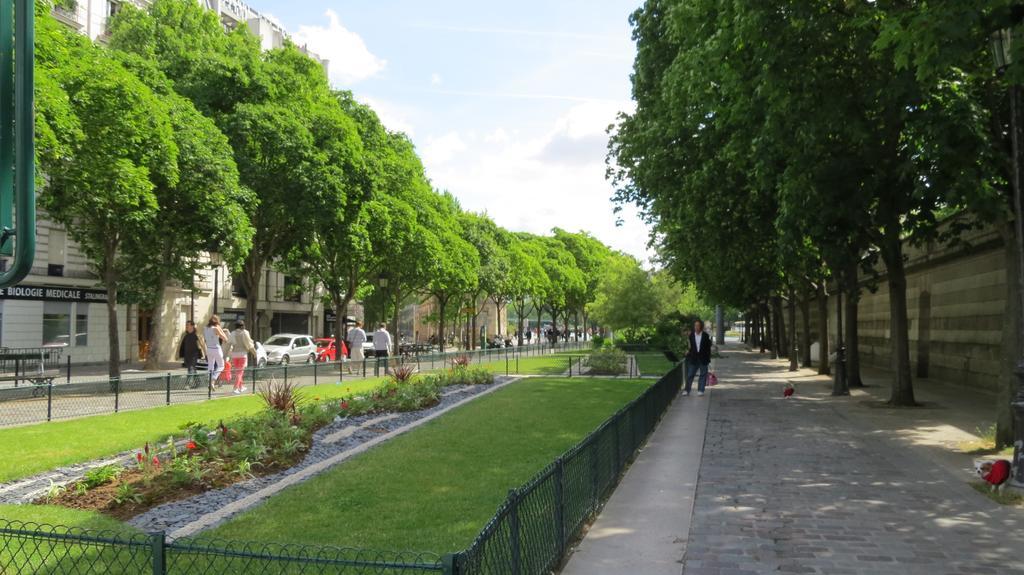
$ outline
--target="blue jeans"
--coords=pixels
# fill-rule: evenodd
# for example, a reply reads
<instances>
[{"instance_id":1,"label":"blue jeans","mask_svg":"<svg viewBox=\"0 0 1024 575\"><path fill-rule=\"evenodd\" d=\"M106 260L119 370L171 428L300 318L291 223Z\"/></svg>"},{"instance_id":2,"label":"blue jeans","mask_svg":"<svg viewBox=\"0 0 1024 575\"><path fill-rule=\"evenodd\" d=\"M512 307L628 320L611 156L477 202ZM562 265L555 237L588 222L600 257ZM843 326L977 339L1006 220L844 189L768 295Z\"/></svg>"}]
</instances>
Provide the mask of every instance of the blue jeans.
<instances>
[{"instance_id":1,"label":"blue jeans","mask_svg":"<svg viewBox=\"0 0 1024 575\"><path fill-rule=\"evenodd\" d=\"M693 381L699 370L698 391L703 393L705 390L708 377L708 364L703 364L688 361L686 365L686 371L687 375L685 387L685 390L688 394L691 390Z\"/></svg>"}]
</instances>

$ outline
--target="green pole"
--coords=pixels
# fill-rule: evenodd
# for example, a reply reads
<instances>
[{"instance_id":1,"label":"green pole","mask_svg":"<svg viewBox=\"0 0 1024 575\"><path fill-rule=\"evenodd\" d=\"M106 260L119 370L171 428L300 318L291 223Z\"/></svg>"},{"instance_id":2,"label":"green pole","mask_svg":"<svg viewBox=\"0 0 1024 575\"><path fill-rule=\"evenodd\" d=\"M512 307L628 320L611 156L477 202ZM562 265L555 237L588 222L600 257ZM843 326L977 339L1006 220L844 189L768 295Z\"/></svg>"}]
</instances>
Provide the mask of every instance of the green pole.
<instances>
[{"instance_id":1,"label":"green pole","mask_svg":"<svg viewBox=\"0 0 1024 575\"><path fill-rule=\"evenodd\" d=\"M0 210L0 252L12 253L7 245L11 238L16 237L12 267L0 275L0 288L15 285L28 275L32 267L35 249L34 128L33 112L34 100L34 0L17 0L17 10L14 0L3 0L0 16L0 89L0 139L6 142L1 148L14 148L14 165L10 165L10 150L0 156L0 202L3 206ZM13 99L13 130L11 124L11 58L14 58ZM16 220L9 224L11 198L14 205ZM13 38L11 38L11 19L13 11Z\"/></svg>"}]
</instances>

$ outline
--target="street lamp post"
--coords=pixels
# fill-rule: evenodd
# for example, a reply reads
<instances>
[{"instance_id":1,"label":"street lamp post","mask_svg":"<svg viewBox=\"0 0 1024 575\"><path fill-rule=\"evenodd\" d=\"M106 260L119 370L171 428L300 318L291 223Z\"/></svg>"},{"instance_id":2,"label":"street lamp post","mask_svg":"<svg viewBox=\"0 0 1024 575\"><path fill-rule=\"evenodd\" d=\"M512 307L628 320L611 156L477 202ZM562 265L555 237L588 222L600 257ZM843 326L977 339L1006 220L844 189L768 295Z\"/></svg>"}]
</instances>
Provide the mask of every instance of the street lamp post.
<instances>
[{"instance_id":1,"label":"street lamp post","mask_svg":"<svg viewBox=\"0 0 1024 575\"><path fill-rule=\"evenodd\" d=\"M1012 164L1012 184L1018 271L1016 280L1020 302L1019 314L1024 314L1024 209L1022 209L1022 188L1024 188L1024 176L1021 155L1022 151L1020 85L1015 81L1011 81L1009 89L1011 120ZM1012 483L1019 487L1024 486L1024 349L1018 349L1018 361L1015 373L1017 384L1016 394L1010 405L1014 418L1014 446ZM997 73L1002 73L1012 62L1013 28L997 30L991 37L991 49ZM1014 25L1020 22L1020 10L1016 10ZM1019 345L1024 344L1024 334L1019 334ZM1019 317L1020 326L1024 329L1024 317Z\"/></svg>"},{"instance_id":2,"label":"street lamp post","mask_svg":"<svg viewBox=\"0 0 1024 575\"><path fill-rule=\"evenodd\" d=\"M385 272L381 272L378 278L378 284L381 289L381 319L379 323L387 323L386 319L387 307L387 298L386 293L389 283L389 275Z\"/></svg>"}]
</instances>

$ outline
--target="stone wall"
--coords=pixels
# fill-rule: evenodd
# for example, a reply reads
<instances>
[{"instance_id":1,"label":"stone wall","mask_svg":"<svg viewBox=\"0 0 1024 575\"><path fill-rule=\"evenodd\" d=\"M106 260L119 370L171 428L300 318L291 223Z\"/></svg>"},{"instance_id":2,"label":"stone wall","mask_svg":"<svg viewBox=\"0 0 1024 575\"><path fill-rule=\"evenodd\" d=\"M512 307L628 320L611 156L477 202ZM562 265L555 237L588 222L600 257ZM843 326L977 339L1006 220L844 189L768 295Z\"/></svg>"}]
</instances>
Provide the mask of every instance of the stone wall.
<instances>
[{"instance_id":1,"label":"stone wall","mask_svg":"<svg viewBox=\"0 0 1024 575\"><path fill-rule=\"evenodd\" d=\"M908 313L913 373L916 378L927 377L995 391L1000 371L1007 291L1006 278L1006 256L1002 239L993 227L966 233L959 242L949 245L907 246ZM860 351L862 364L887 369L891 367L889 292L883 266L879 264L880 278L873 290L864 289L859 306ZM835 298L829 298L829 330L830 350L834 353L835 331ZM816 303L811 304L811 325L812 341L819 341Z\"/></svg>"}]
</instances>

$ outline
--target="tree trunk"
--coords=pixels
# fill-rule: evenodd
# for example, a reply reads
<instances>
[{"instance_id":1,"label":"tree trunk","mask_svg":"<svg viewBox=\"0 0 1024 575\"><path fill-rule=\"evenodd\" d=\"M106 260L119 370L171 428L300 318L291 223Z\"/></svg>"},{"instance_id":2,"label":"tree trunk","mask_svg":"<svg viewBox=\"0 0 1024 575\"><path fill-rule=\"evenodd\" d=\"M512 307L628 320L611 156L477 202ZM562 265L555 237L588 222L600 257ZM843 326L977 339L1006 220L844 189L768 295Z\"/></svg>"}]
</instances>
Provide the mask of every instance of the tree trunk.
<instances>
[{"instance_id":1,"label":"tree trunk","mask_svg":"<svg viewBox=\"0 0 1024 575\"><path fill-rule=\"evenodd\" d=\"M777 359L776 333L777 321L773 316L773 312L769 303L765 303L763 306L763 314L765 318L767 339L768 347L771 353L771 359Z\"/></svg>"},{"instance_id":2,"label":"tree trunk","mask_svg":"<svg viewBox=\"0 0 1024 575\"><path fill-rule=\"evenodd\" d=\"M399 331L400 325L400 316L401 312L400 305L402 295L400 287L396 285L394 289L394 300L395 308L392 320L393 320L393 326L394 344L395 348L392 352L397 356L401 339Z\"/></svg>"},{"instance_id":3,"label":"tree trunk","mask_svg":"<svg viewBox=\"0 0 1024 575\"><path fill-rule=\"evenodd\" d=\"M444 353L446 343L445 328L447 300L437 297L439 318L439 340L440 352Z\"/></svg>"},{"instance_id":4,"label":"tree trunk","mask_svg":"<svg viewBox=\"0 0 1024 575\"><path fill-rule=\"evenodd\" d=\"M108 376L112 379L120 379L120 349L119 326L117 309L118 287L118 280L117 275L113 268L116 255L116 247L108 247L106 255L106 269L104 273L104 280L107 290L108 336L109 343Z\"/></svg>"},{"instance_id":5,"label":"tree trunk","mask_svg":"<svg viewBox=\"0 0 1024 575\"><path fill-rule=\"evenodd\" d=\"M819 362L818 374L822 375L831 375L829 353L828 314L828 296L824 286L824 281L818 286L816 298L818 306Z\"/></svg>"},{"instance_id":6,"label":"tree trunk","mask_svg":"<svg viewBox=\"0 0 1024 575\"><path fill-rule=\"evenodd\" d=\"M262 278L263 259L250 256L245 263L243 275L243 280L245 284L246 294L246 313L245 320L251 327L251 332L256 340L263 338L257 315L257 308L260 291L260 286ZM219 294L219 290L215 289L214 292Z\"/></svg>"},{"instance_id":7,"label":"tree trunk","mask_svg":"<svg viewBox=\"0 0 1024 575\"><path fill-rule=\"evenodd\" d=\"M1010 405L1016 398L1017 382L1016 370L1021 359L1021 300L1019 290L1019 259L1013 224L1004 222L1000 227L1004 245L1006 273L1006 306L1003 317L1008 319L1003 322L1001 354L1002 358L997 390L995 411L996 417L996 448L1012 446L1014 442L1014 415Z\"/></svg>"},{"instance_id":8,"label":"tree trunk","mask_svg":"<svg viewBox=\"0 0 1024 575\"><path fill-rule=\"evenodd\" d=\"M157 292L156 300L154 304L152 319L152 329L150 333L149 348L144 366L145 370L160 370L160 351L163 344L163 335L164 315L163 310L165 299L165 287L168 282L166 273L161 273L158 279L160 287Z\"/></svg>"},{"instance_id":9,"label":"tree trunk","mask_svg":"<svg viewBox=\"0 0 1024 575\"><path fill-rule=\"evenodd\" d=\"M900 233L901 227L895 213L884 227L884 246L881 251L886 267L889 290L891 345L894 375L889 403L895 406L916 406L911 375L909 335L909 323L907 309L907 286Z\"/></svg>"},{"instance_id":10,"label":"tree trunk","mask_svg":"<svg viewBox=\"0 0 1024 575\"><path fill-rule=\"evenodd\" d=\"M847 298L845 302L845 313L846 319L844 327L845 337L846 379L849 388L860 387L864 387L860 372L858 312L860 295L860 287L858 279L858 267L855 262L846 270L846 288Z\"/></svg>"},{"instance_id":11,"label":"tree trunk","mask_svg":"<svg viewBox=\"0 0 1024 575\"><path fill-rule=\"evenodd\" d=\"M793 372L798 371L797 343L796 314L796 295L795 290L790 289L788 295L789 299L788 312L789 334L789 356L790 362L789 371Z\"/></svg>"},{"instance_id":12,"label":"tree trunk","mask_svg":"<svg viewBox=\"0 0 1024 575\"><path fill-rule=\"evenodd\" d=\"M773 311L775 315L776 323L776 354L780 357L788 357L788 352L789 348L787 340L787 332L783 314L782 298L778 294L772 298Z\"/></svg>"},{"instance_id":13,"label":"tree trunk","mask_svg":"<svg viewBox=\"0 0 1024 575\"><path fill-rule=\"evenodd\" d=\"M809 294L803 289L799 303L802 324L801 333L800 349L801 355L801 367L806 368L811 368L813 364L811 350L810 319L810 307Z\"/></svg>"}]
</instances>

